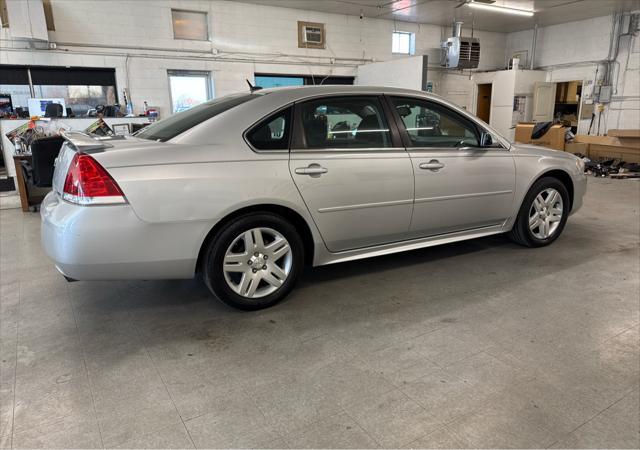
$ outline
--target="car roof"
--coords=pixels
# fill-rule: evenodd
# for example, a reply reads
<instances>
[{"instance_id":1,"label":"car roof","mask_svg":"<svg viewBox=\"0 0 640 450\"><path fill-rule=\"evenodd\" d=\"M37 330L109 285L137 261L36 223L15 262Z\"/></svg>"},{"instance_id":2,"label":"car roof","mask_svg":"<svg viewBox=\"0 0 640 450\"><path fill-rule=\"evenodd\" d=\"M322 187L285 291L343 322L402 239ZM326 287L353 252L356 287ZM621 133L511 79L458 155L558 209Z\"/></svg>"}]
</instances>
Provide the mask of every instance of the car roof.
<instances>
[{"instance_id":1,"label":"car roof","mask_svg":"<svg viewBox=\"0 0 640 450\"><path fill-rule=\"evenodd\" d=\"M256 94L263 95L269 94L272 98L276 97L291 101L295 101L301 99L318 95L345 94L391 94L439 98L439 96L421 91L409 89L386 86L341 85L309 85L305 86L294 86L270 88L262 89L255 91Z\"/></svg>"}]
</instances>

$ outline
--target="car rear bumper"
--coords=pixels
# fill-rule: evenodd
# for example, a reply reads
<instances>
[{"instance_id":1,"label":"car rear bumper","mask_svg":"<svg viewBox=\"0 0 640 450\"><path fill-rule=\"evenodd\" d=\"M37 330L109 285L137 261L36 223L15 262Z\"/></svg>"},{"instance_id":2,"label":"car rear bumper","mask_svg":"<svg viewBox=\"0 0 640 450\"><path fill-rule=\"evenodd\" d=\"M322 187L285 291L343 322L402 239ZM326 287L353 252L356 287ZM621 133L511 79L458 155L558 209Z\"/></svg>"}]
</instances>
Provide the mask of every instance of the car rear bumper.
<instances>
[{"instance_id":1,"label":"car rear bumper","mask_svg":"<svg viewBox=\"0 0 640 450\"><path fill-rule=\"evenodd\" d=\"M194 276L199 247L207 231L208 225L201 222L191 223L152 224L141 221L129 205L89 206L79 206L64 201L51 191L41 204L41 241L44 250L54 262L56 267L65 277L80 280L190 278Z\"/></svg>"}]
</instances>

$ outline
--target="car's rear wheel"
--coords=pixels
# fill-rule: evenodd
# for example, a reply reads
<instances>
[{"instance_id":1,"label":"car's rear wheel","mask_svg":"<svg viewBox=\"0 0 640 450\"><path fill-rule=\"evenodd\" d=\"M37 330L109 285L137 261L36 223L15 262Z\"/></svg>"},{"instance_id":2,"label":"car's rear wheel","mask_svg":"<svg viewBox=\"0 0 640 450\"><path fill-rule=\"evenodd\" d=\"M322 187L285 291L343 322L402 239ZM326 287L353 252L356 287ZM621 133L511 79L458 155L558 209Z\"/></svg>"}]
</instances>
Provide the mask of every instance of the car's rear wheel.
<instances>
[{"instance_id":1,"label":"car's rear wheel","mask_svg":"<svg viewBox=\"0 0 640 450\"><path fill-rule=\"evenodd\" d=\"M284 298L293 288L302 269L304 258L302 240L292 225L280 216L269 213L252 213L236 219L223 227L209 243L203 262L204 281L213 294L229 306L245 310L256 310L272 306Z\"/></svg>"},{"instance_id":2,"label":"car's rear wheel","mask_svg":"<svg viewBox=\"0 0 640 450\"><path fill-rule=\"evenodd\" d=\"M570 209L570 201L567 189L560 180L550 177L546 177L536 181L525 197L513 228L509 234L510 238L516 243L530 247L540 247L550 244L558 238L564 228Z\"/></svg>"}]
</instances>

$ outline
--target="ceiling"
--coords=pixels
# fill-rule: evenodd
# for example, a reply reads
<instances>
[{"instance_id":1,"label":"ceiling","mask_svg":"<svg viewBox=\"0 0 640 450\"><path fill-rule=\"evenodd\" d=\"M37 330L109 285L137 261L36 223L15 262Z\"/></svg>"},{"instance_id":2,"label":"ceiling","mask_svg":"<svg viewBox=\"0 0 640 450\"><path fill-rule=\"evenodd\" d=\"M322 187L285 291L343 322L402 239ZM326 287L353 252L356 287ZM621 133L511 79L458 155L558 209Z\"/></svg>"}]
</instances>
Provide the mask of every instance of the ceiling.
<instances>
[{"instance_id":1,"label":"ceiling","mask_svg":"<svg viewBox=\"0 0 640 450\"><path fill-rule=\"evenodd\" d=\"M541 26L550 25L608 15L617 10L628 10L637 9L639 4L637 0L495 0L495 5L536 11L532 18L498 12L474 9L465 4L470 0L239 0L248 3L285 7L297 9L359 16L438 25L450 25L454 18L465 22L465 29L473 23L476 29L488 31L505 32L519 31L532 28L536 22Z\"/></svg>"}]
</instances>

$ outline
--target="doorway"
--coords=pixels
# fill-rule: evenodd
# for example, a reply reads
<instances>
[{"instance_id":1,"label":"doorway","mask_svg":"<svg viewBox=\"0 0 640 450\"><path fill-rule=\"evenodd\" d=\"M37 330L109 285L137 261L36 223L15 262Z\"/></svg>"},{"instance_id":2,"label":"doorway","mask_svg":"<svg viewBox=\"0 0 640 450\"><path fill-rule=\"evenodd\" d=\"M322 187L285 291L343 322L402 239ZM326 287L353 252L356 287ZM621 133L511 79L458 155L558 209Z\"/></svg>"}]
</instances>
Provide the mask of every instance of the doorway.
<instances>
[{"instance_id":1,"label":"doorway","mask_svg":"<svg viewBox=\"0 0 640 450\"><path fill-rule=\"evenodd\" d=\"M478 90L476 108L476 116L488 124L490 121L491 106L492 86L491 82L484 84L477 84Z\"/></svg>"},{"instance_id":2,"label":"doorway","mask_svg":"<svg viewBox=\"0 0 640 450\"><path fill-rule=\"evenodd\" d=\"M565 127L570 127L573 134L577 133L582 93L582 80L562 82L556 83L556 92L554 108L554 121L561 122Z\"/></svg>"},{"instance_id":3,"label":"doorway","mask_svg":"<svg viewBox=\"0 0 640 450\"><path fill-rule=\"evenodd\" d=\"M576 134L579 119L589 119L591 112L585 109L581 111L582 87L582 80L574 80L576 81L556 82L536 82L534 90L534 101L533 118L534 122L550 122L561 123L566 127L570 127L572 132Z\"/></svg>"}]
</instances>

